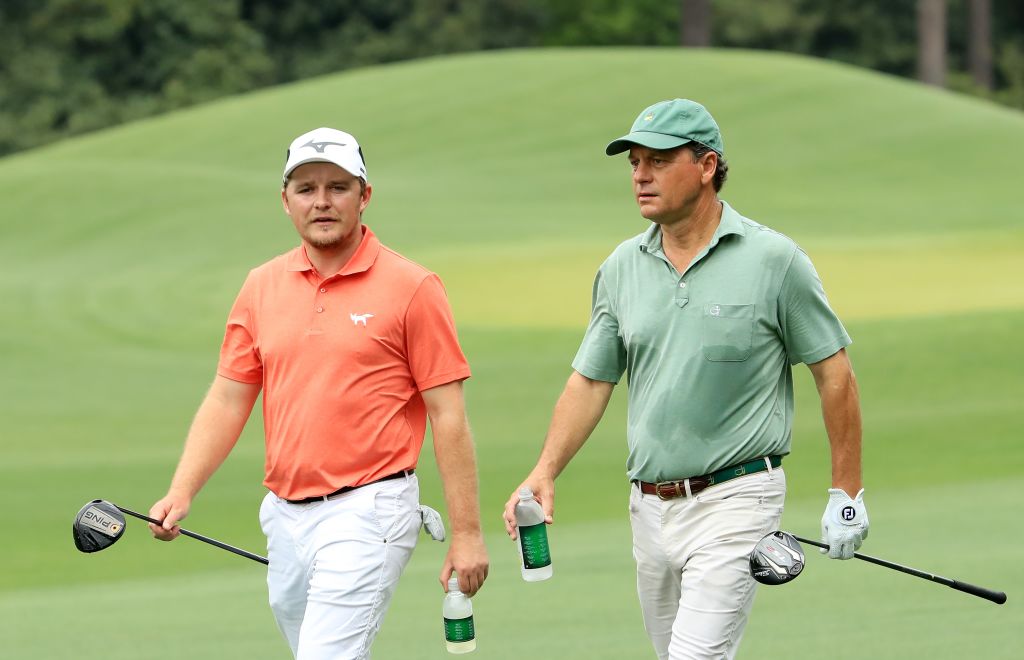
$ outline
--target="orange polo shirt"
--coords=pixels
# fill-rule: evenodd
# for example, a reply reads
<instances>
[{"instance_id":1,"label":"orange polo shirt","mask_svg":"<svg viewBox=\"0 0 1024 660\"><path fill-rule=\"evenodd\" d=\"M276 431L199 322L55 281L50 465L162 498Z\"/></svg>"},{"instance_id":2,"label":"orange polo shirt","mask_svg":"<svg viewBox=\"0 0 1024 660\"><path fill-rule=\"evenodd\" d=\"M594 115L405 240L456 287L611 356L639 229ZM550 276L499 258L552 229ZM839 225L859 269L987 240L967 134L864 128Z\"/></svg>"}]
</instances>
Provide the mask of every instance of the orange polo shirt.
<instances>
[{"instance_id":1,"label":"orange polo shirt","mask_svg":"<svg viewBox=\"0 0 1024 660\"><path fill-rule=\"evenodd\" d=\"M362 484L416 465L423 442L427 415L420 391L470 377L470 369L458 342L453 317L439 277L381 244L370 229L364 226L362 242L340 273L324 280L317 274L301 246L250 271L229 315L217 374L236 381L262 384L266 448L265 485L281 498L295 499L326 494L345 486Z\"/></svg>"}]
</instances>

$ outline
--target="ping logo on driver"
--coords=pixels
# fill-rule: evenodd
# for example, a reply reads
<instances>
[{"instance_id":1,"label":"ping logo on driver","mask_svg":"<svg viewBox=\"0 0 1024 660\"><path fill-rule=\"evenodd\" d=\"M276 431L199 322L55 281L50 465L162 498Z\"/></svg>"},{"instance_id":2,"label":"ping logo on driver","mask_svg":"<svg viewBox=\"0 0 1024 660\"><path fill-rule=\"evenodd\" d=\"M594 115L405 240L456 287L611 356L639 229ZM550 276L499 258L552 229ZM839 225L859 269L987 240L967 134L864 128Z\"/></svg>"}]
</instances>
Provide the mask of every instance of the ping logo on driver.
<instances>
[{"instance_id":1,"label":"ping logo on driver","mask_svg":"<svg viewBox=\"0 0 1024 660\"><path fill-rule=\"evenodd\" d=\"M121 525L119 522L95 507L91 507L83 513L81 520L81 524L94 530L109 536L116 536L121 529Z\"/></svg>"}]
</instances>

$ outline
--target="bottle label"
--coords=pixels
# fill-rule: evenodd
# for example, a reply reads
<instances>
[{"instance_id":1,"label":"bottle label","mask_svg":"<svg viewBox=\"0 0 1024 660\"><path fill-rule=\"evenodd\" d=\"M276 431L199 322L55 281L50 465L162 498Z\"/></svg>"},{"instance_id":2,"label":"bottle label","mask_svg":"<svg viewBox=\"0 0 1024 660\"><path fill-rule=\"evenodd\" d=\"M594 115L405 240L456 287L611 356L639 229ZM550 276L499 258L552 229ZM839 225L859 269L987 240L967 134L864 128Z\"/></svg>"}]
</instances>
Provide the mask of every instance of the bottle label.
<instances>
[{"instance_id":1,"label":"bottle label","mask_svg":"<svg viewBox=\"0 0 1024 660\"><path fill-rule=\"evenodd\" d=\"M524 568L529 569L543 568L551 564L550 554L546 530L546 524L542 522L537 525L519 527L519 534Z\"/></svg>"},{"instance_id":2,"label":"bottle label","mask_svg":"<svg viewBox=\"0 0 1024 660\"><path fill-rule=\"evenodd\" d=\"M462 619L454 619L444 618L445 638L447 642L465 642L475 639L475 632L473 615Z\"/></svg>"}]
</instances>

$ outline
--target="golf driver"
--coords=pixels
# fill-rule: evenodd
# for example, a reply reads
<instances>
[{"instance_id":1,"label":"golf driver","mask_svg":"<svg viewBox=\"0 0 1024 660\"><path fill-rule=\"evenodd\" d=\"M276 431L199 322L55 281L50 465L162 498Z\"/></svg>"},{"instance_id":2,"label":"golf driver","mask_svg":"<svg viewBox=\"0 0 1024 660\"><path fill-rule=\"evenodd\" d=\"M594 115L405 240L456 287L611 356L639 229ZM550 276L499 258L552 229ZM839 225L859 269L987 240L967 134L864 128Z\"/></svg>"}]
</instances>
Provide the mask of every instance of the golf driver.
<instances>
[{"instance_id":1,"label":"golf driver","mask_svg":"<svg viewBox=\"0 0 1024 660\"><path fill-rule=\"evenodd\" d=\"M803 554L798 542L806 543L827 550L829 545L783 532L777 531L766 536L757 543L750 556L750 571L755 580L767 584L780 584L793 580L801 571L791 572L798 562L801 569L803 565ZM996 591L929 573L874 557L854 552L854 558L878 565L944 585L957 590L1000 604L1006 603L1007 597L1004 592Z\"/></svg>"},{"instance_id":2,"label":"golf driver","mask_svg":"<svg viewBox=\"0 0 1024 660\"><path fill-rule=\"evenodd\" d=\"M73 524L73 536L76 547L81 551L87 553L98 552L112 545L123 535L125 526L125 514L156 525L162 524L162 522L101 499L96 499L86 504L78 513ZM181 528L181 534L239 555L265 565L270 564L266 558L191 531Z\"/></svg>"},{"instance_id":3,"label":"golf driver","mask_svg":"<svg viewBox=\"0 0 1024 660\"><path fill-rule=\"evenodd\" d=\"M777 531L763 537L756 545L749 557L751 575L759 582L772 585L783 584L796 578L803 570L805 558L802 548L793 536L785 532Z\"/></svg>"}]
</instances>

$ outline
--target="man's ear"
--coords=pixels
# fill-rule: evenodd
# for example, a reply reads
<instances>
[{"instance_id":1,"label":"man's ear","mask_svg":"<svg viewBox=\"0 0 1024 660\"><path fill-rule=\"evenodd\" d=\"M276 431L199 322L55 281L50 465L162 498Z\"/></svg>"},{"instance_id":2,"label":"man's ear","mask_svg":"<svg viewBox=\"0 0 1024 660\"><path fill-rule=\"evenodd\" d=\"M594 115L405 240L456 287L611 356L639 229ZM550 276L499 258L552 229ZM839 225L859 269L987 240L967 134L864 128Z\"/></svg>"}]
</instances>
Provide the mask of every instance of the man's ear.
<instances>
[{"instance_id":1,"label":"man's ear","mask_svg":"<svg viewBox=\"0 0 1024 660\"><path fill-rule=\"evenodd\" d=\"M372 194L372 185L367 182L365 186L360 203L360 213L362 213L368 205L370 201Z\"/></svg>"},{"instance_id":2,"label":"man's ear","mask_svg":"<svg viewBox=\"0 0 1024 660\"><path fill-rule=\"evenodd\" d=\"M289 206L286 192L286 188L282 188L281 194L282 202L285 213L290 215L290 210Z\"/></svg>"},{"instance_id":3,"label":"man's ear","mask_svg":"<svg viewBox=\"0 0 1024 660\"><path fill-rule=\"evenodd\" d=\"M718 153L710 150L704 157L702 168L702 182L706 183L711 181L717 171L718 159Z\"/></svg>"}]
</instances>

